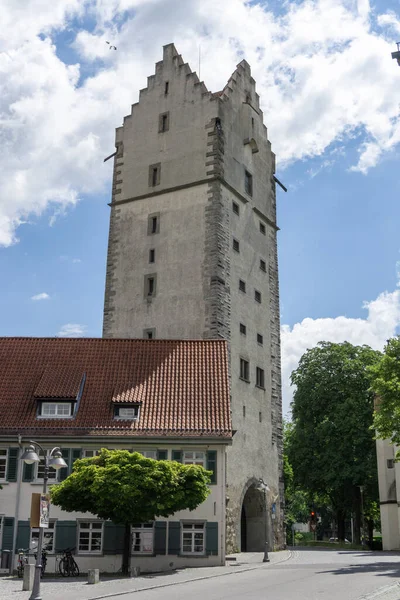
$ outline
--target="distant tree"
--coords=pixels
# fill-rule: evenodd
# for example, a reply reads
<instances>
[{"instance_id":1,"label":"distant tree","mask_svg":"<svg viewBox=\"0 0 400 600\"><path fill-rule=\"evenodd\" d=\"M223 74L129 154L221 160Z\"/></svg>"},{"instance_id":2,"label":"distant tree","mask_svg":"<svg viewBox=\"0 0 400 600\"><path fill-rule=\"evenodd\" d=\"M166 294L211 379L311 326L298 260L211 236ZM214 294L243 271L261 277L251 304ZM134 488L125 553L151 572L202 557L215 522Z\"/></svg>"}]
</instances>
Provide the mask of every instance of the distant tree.
<instances>
[{"instance_id":1,"label":"distant tree","mask_svg":"<svg viewBox=\"0 0 400 600\"><path fill-rule=\"evenodd\" d=\"M290 442L290 436L294 426L289 422L284 422L284 441L283 446L284 450L283 457L284 479L285 499L285 513L286 535L288 542L291 538L291 528L294 523L307 523L309 519L309 498L306 492L295 485L293 469L288 456L288 449Z\"/></svg>"},{"instance_id":2,"label":"distant tree","mask_svg":"<svg viewBox=\"0 0 400 600\"><path fill-rule=\"evenodd\" d=\"M180 510L186 509L193 510L205 500L209 494L210 472L198 465L185 465L173 461L146 459L140 454L127 451L113 451L102 449L99 455L95 457L77 460L70 476L57 486L53 486L51 492L52 503L69 512L88 512L102 519L125 525L124 548L122 570L124 574L128 574L131 541L130 530L132 524L149 522L160 516L167 517Z\"/></svg>"},{"instance_id":3,"label":"distant tree","mask_svg":"<svg viewBox=\"0 0 400 600\"><path fill-rule=\"evenodd\" d=\"M400 445L400 336L388 340L382 356L379 362L370 368L372 380L371 386L377 398L377 409L374 416L374 425L378 438L390 440L393 444Z\"/></svg>"},{"instance_id":4,"label":"distant tree","mask_svg":"<svg viewBox=\"0 0 400 600\"><path fill-rule=\"evenodd\" d=\"M369 367L377 363L381 355L367 346L354 346L347 342L340 344L321 342L314 348L306 351L300 360L298 368L292 373L291 381L296 387L292 404L293 426L288 445L288 455L293 471L295 484L312 495L328 496L337 521L339 539L343 540L345 536L345 518L351 513L355 513L355 541L359 542L361 518L360 510L361 500L360 485L365 487L365 495L372 498L376 491L377 472L376 463L376 452L373 429L373 393L370 388L371 382Z\"/></svg>"}]
</instances>

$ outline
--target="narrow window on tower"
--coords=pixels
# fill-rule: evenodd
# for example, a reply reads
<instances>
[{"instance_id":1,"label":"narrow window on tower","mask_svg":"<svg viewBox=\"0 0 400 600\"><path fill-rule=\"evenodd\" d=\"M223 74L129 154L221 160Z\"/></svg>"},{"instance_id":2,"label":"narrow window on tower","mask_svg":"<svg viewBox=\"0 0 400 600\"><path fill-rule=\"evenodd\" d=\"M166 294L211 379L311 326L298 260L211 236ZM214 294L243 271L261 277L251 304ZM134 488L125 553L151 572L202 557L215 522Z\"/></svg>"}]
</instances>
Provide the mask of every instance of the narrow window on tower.
<instances>
[{"instance_id":1,"label":"narrow window on tower","mask_svg":"<svg viewBox=\"0 0 400 600\"><path fill-rule=\"evenodd\" d=\"M261 271L266 272L266 261L262 259L260 259L260 270L263 270Z\"/></svg>"},{"instance_id":2,"label":"narrow window on tower","mask_svg":"<svg viewBox=\"0 0 400 600\"><path fill-rule=\"evenodd\" d=\"M240 245L238 240L234 238L233 239L233 250L239 253L240 251Z\"/></svg>"},{"instance_id":3,"label":"narrow window on tower","mask_svg":"<svg viewBox=\"0 0 400 600\"><path fill-rule=\"evenodd\" d=\"M165 83L164 90L164 94L167 95L168 95L169 91L169 81L166 81Z\"/></svg>"},{"instance_id":4,"label":"narrow window on tower","mask_svg":"<svg viewBox=\"0 0 400 600\"><path fill-rule=\"evenodd\" d=\"M253 178L251 174L246 170L245 171L245 191L248 195L252 196L253 194Z\"/></svg>"},{"instance_id":5,"label":"narrow window on tower","mask_svg":"<svg viewBox=\"0 0 400 600\"><path fill-rule=\"evenodd\" d=\"M242 335L246 335L246 325L242 323L240 323L240 332Z\"/></svg>"},{"instance_id":6,"label":"narrow window on tower","mask_svg":"<svg viewBox=\"0 0 400 600\"><path fill-rule=\"evenodd\" d=\"M259 303L261 303L262 299L262 297L261 292L260 292L257 290L255 290L255 301Z\"/></svg>"},{"instance_id":7,"label":"narrow window on tower","mask_svg":"<svg viewBox=\"0 0 400 600\"><path fill-rule=\"evenodd\" d=\"M262 335L258 333L257 336L257 343L262 346L263 344L263 335Z\"/></svg>"},{"instance_id":8,"label":"narrow window on tower","mask_svg":"<svg viewBox=\"0 0 400 600\"><path fill-rule=\"evenodd\" d=\"M239 204L237 204L237 203L233 201L232 204L232 208L233 212L237 215L239 215L240 211Z\"/></svg>"},{"instance_id":9,"label":"narrow window on tower","mask_svg":"<svg viewBox=\"0 0 400 600\"><path fill-rule=\"evenodd\" d=\"M245 281L241 280L239 280L239 290L243 292L244 293L246 293L246 285Z\"/></svg>"},{"instance_id":10,"label":"narrow window on tower","mask_svg":"<svg viewBox=\"0 0 400 600\"><path fill-rule=\"evenodd\" d=\"M160 184L161 167L161 163L156 163L158 164L150 165L149 170L149 187L154 187Z\"/></svg>"},{"instance_id":11,"label":"narrow window on tower","mask_svg":"<svg viewBox=\"0 0 400 600\"><path fill-rule=\"evenodd\" d=\"M155 263L155 249L153 248L149 250L149 263Z\"/></svg>"},{"instance_id":12,"label":"narrow window on tower","mask_svg":"<svg viewBox=\"0 0 400 600\"><path fill-rule=\"evenodd\" d=\"M151 235L158 234L160 229L160 215L159 213L155 213L148 216L148 235ZM149 262L155 262L151 260L151 251L150 249L149 256ZM154 254L153 258L155 258L155 252L154 250Z\"/></svg>"},{"instance_id":13,"label":"narrow window on tower","mask_svg":"<svg viewBox=\"0 0 400 600\"><path fill-rule=\"evenodd\" d=\"M249 361L246 360L242 358L240 358L240 378L245 381L249 383Z\"/></svg>"},{"instance_id":14,"label":"narrow window on tower","mask_svg":"<svg viewBox=\"0 0 400 600\"><path fill-rule=\"evenodd\" d=\"M148 275L145 275L144 282L144 294L145 298L153 298L156 294L156 274L152 274Z\"/></svg>"},{"instance_id":15,"label":"narrow window on tower","mask_svg":"<svg viewBox=\"0 0 400 600\"><path fill-rule=\"evenodd\" d=\"M265 224L260 221L259 224L259 228L260 232L264 235L266 235L266 229Z\"/></svg>"},{"instance_id":16,"label":"narrow window on tower","mask_svg":"<svg viewBox=\"0 0 400 600\"><path fill-rule=\"evenodd\" d=\"M264 371L262 368L258 367L256 367L256 387L258 387L264 389L265 389L265 382Z\"/></svg>"},{"instance_id":17,"label":"narrow window on tower","mask_svg":"<svg viewBox=\"0 0 400 600\"><path fill-rule=\"evenodd\" d=\"M169 112L168 112L161 114L159 117L159 132L165 132L169 130Z\"/></svg>"},{"instance_id":18,"label":"narrow window on tower","mask_svg":"<svg viewBox=\"0 0 400 600\"><path fill-rule=\"evenodd\" d=\"M155 328L149 328L143 330L143 338L146 339L155 339L155 336L156 332Z\"/></svg>"}]
</instances>

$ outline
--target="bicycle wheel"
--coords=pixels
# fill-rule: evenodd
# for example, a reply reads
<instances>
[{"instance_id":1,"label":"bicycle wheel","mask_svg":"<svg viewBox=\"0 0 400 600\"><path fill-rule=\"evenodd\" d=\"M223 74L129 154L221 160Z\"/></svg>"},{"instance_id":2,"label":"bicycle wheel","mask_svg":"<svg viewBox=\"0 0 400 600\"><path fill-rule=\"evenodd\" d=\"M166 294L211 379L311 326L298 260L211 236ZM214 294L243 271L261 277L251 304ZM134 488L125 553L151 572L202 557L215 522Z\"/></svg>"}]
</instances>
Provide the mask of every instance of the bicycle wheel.
<instances>
[{"instance_id":1,"label":"bicycle wheel","mask_svg":"<svg viewBox=\"0 0 400 600\"><path fill-rule=\"evenodd\" d=\"M17 574L18 578L22 578L23 576L23 568L21 564L19 563L17 566Z\"/></svg>"},{"instance_id":2,"label":"bicycle wheel","mask_svg":"<svg viewBox=\"0 0 400 600\"><path fill-rule=\"evenodd\" d=\"M66 557L64 557L60 560L59 565L59 571L62 576L65 577L69 576L69 568L68 561Z\"/></svg>"},{"instance_id":3,"label":"bicycle wheel","mask_svg":"<svg viewBox=\"0 0 400 600\"><path fill-rule=\"evenodd\" d=\"M73 558L71 558L70 568L71 576L79 577L79 568L77 564Z\"/></svg>"}]
</instances>

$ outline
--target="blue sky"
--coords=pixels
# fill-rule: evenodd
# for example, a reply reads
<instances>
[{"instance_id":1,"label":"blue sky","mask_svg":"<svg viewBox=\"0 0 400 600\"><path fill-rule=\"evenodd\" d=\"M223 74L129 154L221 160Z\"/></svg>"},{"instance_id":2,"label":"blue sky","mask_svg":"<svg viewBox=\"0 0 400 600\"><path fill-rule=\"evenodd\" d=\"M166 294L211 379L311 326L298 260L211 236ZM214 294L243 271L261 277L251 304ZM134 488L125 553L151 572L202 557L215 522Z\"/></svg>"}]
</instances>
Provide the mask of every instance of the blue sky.
<instances>
[{"instance_id":1,"label":"blue sky","mask_svg":"<svg viewBox=\"0 0 400 600\"><path fill-rule=\"evenodd\" d=\"M287 378L305 349L323 339L368 343L379 349L400 326L400 302L398 281L400 202L398 170L400 130L397 101L400 69L389 55L400 35L399 2L371 3L366 0L311 0L307 2L266 3L222 0L216 9L210 0L187 0L184 6L174 0L110 0L106 4L96 1L56 0L45 9L38 0L27 0L30 9L22 13L19 6L6 2L5 23L17 23L0 42L0 69L5 86L0 103L4 162L0 179L0 267L4 289L0 297L0 335L36 336L101 335L112 162L105 164L101 160L113 151L114 128L119 125L162 54L162 44L173 42L195 70L199 45L202 49L202 77L210 90L221 89L243 55L252 66L273 148L277 154L277 175L289 189L287 195L278 188L279 246L284 387L286 405L290 398ZM116 42L118 52L109 51L104 40Z\"/></svg>"}]
</instances>

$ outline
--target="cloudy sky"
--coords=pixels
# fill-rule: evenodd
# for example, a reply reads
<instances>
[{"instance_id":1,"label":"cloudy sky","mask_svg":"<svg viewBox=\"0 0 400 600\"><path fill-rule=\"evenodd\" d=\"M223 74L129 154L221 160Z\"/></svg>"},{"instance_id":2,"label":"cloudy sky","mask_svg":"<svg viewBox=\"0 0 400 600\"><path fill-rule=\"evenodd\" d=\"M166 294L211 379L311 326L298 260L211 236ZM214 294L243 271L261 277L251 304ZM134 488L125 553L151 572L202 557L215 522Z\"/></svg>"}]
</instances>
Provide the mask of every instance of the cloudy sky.
<instances>
[{"instance_id":1,"label":"cloudy sky","mask_svg":"<svg viewBox=\"0 0 400 600\"><path fill-rule=\"evenodd\" d=\"M302 1L186 0L3 0L0 39L0 125L1 147L0 190L0 335L99 336L101 331L110 192L111 163L102 160L114 151L114 130L121 122L162 55L162 45L172 42L196 71L201 48L201 77L212 92L221 89L242 57L251 64L278 166L277 175L289 189L288 194L279 193L279 234L284 391L286 411L290 397L288 377L304 350L322 339L381 347L400 325L400 291L398 277L400 213L399 154L400 67L390 58L400 36L399 0L309 0ZM114 42L118 50L109 50L106 40Z\"/></svg>"}]
</instances>

